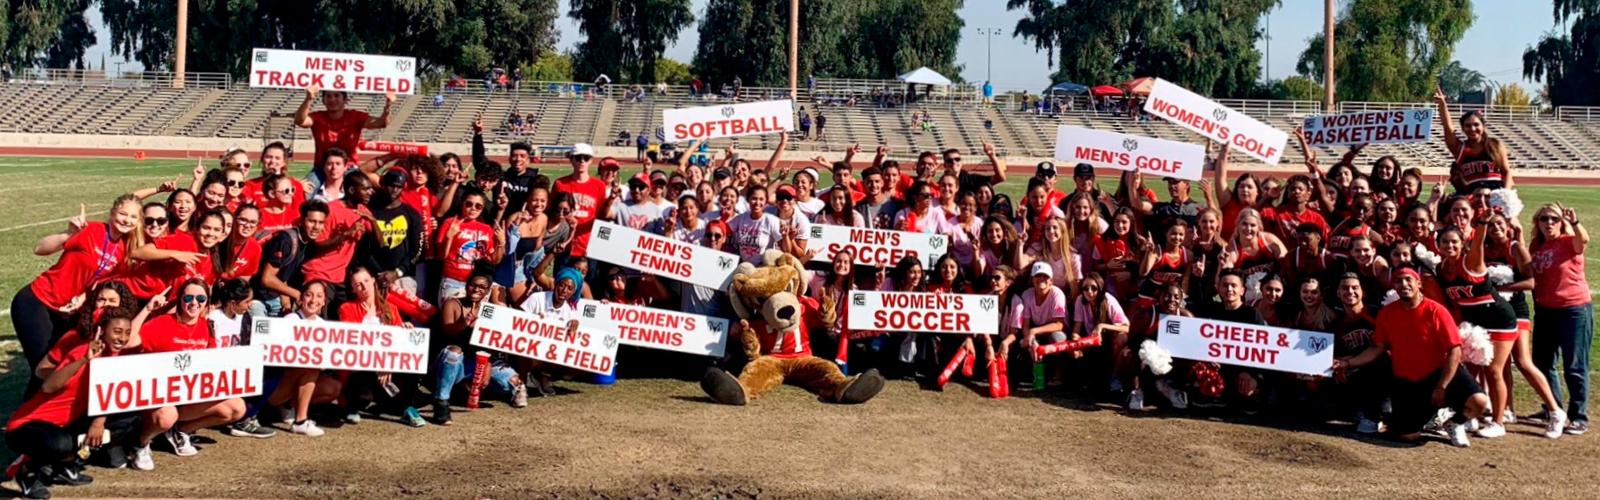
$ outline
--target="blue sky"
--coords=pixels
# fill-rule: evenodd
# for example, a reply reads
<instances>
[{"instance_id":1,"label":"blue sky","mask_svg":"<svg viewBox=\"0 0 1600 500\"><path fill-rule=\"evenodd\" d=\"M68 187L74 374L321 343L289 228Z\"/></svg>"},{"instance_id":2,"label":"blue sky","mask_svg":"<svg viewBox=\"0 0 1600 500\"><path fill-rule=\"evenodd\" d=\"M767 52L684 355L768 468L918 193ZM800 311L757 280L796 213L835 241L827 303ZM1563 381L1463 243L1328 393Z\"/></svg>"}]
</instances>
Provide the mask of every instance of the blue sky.
<instances>
[{"instance_id":1,"label":"blue sky","mask_svg":"<svg viewBox=\"0 0 1600 500\"><path fill-rule=\"evenodd\" d=\"M1004 0L967 0L960 14L967 24L957 51L957 63L965 65L962 77L969 81L983 81L988 63L992 65L995 86L999 89L1026 89L1036 91L1049 86L1050 60L1022 38L1009 36L1022 11L1006 11ZM1553 21L1551 3L1547 0L1480 0L1473 3L1477 20L1456 48L1455 58L1469 68L1482 72L1491 80L1502 83L1521 81L1521 56L1523 51L1556 26ZM1282 5L1270 15L1268 22L1270 39L1260 43L1259 47L1268 54L1264 76L1280 78L1294 74L1295 63L1308 38L1320 35L1323 21L1322 2L1318 0L1283 0ZM698 36L697 29L690 28L666 52L667 57L687 62L691 59ZM561 35L559 47L565 49L573 46L579 37L576 25L564 15L569 1L560 0L563 17L557 22ZM100 44L90 49L88 58L95 66L107 49L105 42L109 37L104 31L97 11L90 11L91 24L101 28ZM1003 34L987 37L977 33L979 28L1000 28ZM697 17L704 15L706 0L692 0ZM105 59L113 66L120 58L108 54ZM991 41L993 53L1000 55L991 61L987 52ZM124 69L137 69L137 63L124 65ZM1079 82L1093 84L1111 82Z\"/></svg>"}]
</instances>

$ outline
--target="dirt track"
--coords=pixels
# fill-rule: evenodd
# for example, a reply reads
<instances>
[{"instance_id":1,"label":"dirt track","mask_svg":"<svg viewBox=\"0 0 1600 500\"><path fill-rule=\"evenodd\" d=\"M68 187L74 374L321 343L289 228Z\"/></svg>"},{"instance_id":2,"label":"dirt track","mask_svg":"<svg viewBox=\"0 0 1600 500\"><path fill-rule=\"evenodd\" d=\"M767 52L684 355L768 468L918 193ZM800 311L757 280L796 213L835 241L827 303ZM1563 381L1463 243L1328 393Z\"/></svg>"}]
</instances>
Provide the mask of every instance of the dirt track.
<instances>
[{"instance_id":1,"label":"dirt track","mask_svg":"<svg viewBox=\"0 0 1600 500\"><path fill-rule=\"evenodd\" d=\"M1275 427L1268 421L1201 418L1153 411L1137 415L1081 402L1021 397L995 402L954 384L945 393L926 392L907 382L893 382L878 399L859 407L824 405L799 388L786 387L744 409L707 403L695 383L670 380L626 380L611 388L566 383L581 393L534 401L524 410L501 406L473 413L458 412L454 426L417 429L371 419L315 439L283 434L271 440L235 439L204 430L200 457L179 458L158 448L156 471L90 469L98 479L90 488L55 488L56 495L278 497L648 497L671 498L821 497L926 498L1111 496L1326 498L1336 496L1427 498L1474 496L1492 498L1591 497L1600 451L1594 436L1566 437L1554 443L1534 434L1536 427L1514 424L1508 438L1478 441L1465 451L1437 442L1415 448L1358 438L1346 429L1317 425Z\"/></svg>"}]
</instances>

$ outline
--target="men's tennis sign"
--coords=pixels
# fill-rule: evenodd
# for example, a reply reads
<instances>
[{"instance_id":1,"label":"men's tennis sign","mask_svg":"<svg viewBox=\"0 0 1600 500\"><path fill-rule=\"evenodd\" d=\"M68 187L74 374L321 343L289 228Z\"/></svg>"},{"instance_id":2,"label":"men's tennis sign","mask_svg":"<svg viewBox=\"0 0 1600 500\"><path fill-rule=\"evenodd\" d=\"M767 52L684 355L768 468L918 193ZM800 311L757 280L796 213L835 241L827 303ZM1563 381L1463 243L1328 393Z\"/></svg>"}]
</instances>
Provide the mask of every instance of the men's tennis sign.
<instances>
[{"instance_id":1,"label":"men's tennis sign","mask_svg":"<svg viewBox=\"0 0 1600 500\"><path fill-rule=\"evenodd\" d=\"M571 330L568 324L543 318L517 309L498 305L485 301L471 332L471 345L477 346L518 356L600 374L610 374L614 368L618 341L618 335L581 327Z\"/></svg>"},{"instance_id":2,"label":"men's tennis sign","mask_svg":"<svg viewBox=\"0 0 1600 500\"><path fill-rule=\"evenodd\" d=\"M1231 145L1233 149L1272 165L1277 164L1287 143L1288 134L1242 113L1222 105L1171 82L1157 79L1143 109L1147 112L1172 122L1216 141Z\"/></svg>"},{"instance_id":3,"label":"men's tennis sign","mask_svg":"<svg viewBox=\"0 0 1600 500\"><path fill-rule=\"evenodd\" d=\"M1304 121L1303 131L1308 146L1326 146L1428 142L1432 140L1433 109L1411 109L1403 110L1371 111L1306 117Z\"/></svg>"},{"instance_id":4,"label":"men's tennis sign","mask_svg":"<svg viewBox=\"0 0 1600 500\"><path fill-rule=\"evenodd\" d=\"M621 344L656 349L721 358L725 352L729 326L729 320L700 315L640 306L609 303L585 299L580 301L578 320L581 329L616 334Z\"/></svg>"},{"instance_id":5,"label":"men's tennis sign","mask_svg":"<svg viewBox=\"0 0 1600 500\"><path fill-rule=\"evenodd\" d=\"M663 110L663 127L669 142L677 142L718 138L768 134L784 132L794 129L794 110L792 100L777 100L727 105Z\"/></svg>"},{"instance_id":6,"label":"men's tennis sign","mask_svg":"<svg viewBox=\"0 0 1600 500\"><path fill-rule=\"evenodd\" d=\"M409 329L391 326L281 318L257 318L255 322L251 342L264 348L264 366L425 374L429 367L429 330L425 328Z\"/></svg>"},{"instance_id":7,"label":"men's tennis sign","mask_svg":"<svg viewBox=\"0 0 1600 500\"><path fill-rule=\"evenodd\" d=\"M852 252L855 264L874 267L891 267L904 257L910 256L922 262L929 269L948 251L948 236L942 235L820 224L812 224L809 241L811 245L822 245L810 261L817 262L829 262L836 253L847 250Z\"/></svg>"},{"instance_id":8,"label":"men's tennis sign","mask_svg":"<svg viewBox=\"0 0 1600 500\"><path fill-rule=\"evenodd\" d=\"M999 305L997 296L944 293L853 291L850 298L847 326L850 330L864 331L921 332L929 333L996 334L999 328Z\"/></svg>"},{"instance_id":9,"label":"men's tennis sign","mask_svg":"<svg viewBox=\"0 0 1600 500\"><path fill-rule=\"evenodd\" d=\"M588 257L597 260L700 286L721 290L728 284L740 259L735 255L598 220L592 226Z\"/></svg>"},{"instance_id":10,"label":"men's tennis sign","mask_svg":"<svg viewBox=\"0 0 1600 500\"><path fill-rule=\"evenodd\" d=\"M1173 357L1303 374L1324 376L1330 374L1333 355L1333 334L1180 316L1163 315L1160 320L1162 325L1157 343L1169 351Z\"/></svg>"},{"instance_id":11,"label":"men's tennis sign","mask_svg":"<svg viewBox=\"0 0 1600 500\"><path fill-rule=\"evenodd\" d=\"M1063 125L1058 127L1055 159L1070 162L1084 162L1126 171L1137 170L1143 173L1163 177L1172 177L1194 181L1201 177L1206 152L1202 146L1173 141Z\"/></svg>"},{"instance_id":12,"label":"men's tennis sign","mask_svg":"<svg viewBox=\"0 0 1600 500\"><path fill-rule=\"evenodd\" d=\"M390 92L406 95L414 94L417 88L416 58L360 54L255 48L253 53L249 85L254 88L274 88L303 89L315 86L324 90L382 94Z\"/></svg>"},{"instance_id":13,"label":"men's tennis sign","mask_svg":"<svg viewBox=\"0 0 1600 500\"><path fill-rule=\"evenodd\" d=\"M261 395L263 378L262 347L253 345L222 348L130 355L96 358L90 362L89 383L89 417L172 406L177 406Z\"/></svg>"}]
</instances>

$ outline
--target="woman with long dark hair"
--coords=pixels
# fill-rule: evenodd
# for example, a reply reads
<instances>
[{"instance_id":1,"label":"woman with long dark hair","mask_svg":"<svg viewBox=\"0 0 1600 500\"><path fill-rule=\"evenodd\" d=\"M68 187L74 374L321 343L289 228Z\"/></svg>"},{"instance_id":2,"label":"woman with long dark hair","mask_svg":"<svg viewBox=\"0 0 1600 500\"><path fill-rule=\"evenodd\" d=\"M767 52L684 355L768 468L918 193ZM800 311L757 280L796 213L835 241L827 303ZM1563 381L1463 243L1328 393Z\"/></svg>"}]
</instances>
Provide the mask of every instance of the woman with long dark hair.
<instances>
[{"instance_id":1,"label":"woman with long dark hair","mask_svg":"<svg viewBox=\"0 0 1600 500\"><path fill-rule=\"evenodd\" d=\"M423 427L426 423L412 404L416 380L396 380L396 378L412 378L407 376L388 373L357 372L352 374L344 391L344 401L347 413L346 422L353 424L361 422L361 413L380 391L389 395L386 406L397 413L405 424L412 427ZM352 265L349 272L348 285L353 298L339 306L338 320L345 323L374 324L393 326L409 326L385 298L386 292L379 285L373 273L362 265Z\"/></svg>"},{"instance_id":2,"label":"woman with long dark hair","mask_svg":"<svg viewBox=\"0 0 1600 500\"><path fill-rule=\"evenodd\" d=\"M1464 140L1456 135L1455 125L1451 120L1448 102L1442 90L1436 88L1434 99L1437 106L1446 146L1453 159L1450 169L1451 183L1456 193L1470 193L1482 188L1487 189L1514 188L1513 174L1505 145L1497 138L1489 136L1483 113L1477 110L1469 111L1459 118Z\"/></svg>"},{"instance_id":3,"label":"woman with long dark hair","mask_svg":"<svg viewBox=\"0 0 1600 500\"><path fill-rule=\"evenodd\" d=\"M209 211L195 217L196 229L194 233L172 233L160 239L129 251L129 257L143 262L139 265L121 267L115 274L115 278L123 282L137 299L146 300L165 291L173 291L171 284L197 277L209 287L223 271L224 258L220 254L221 243L227 238L226 218L222 212Z\"/></svg>"}]
</instances>

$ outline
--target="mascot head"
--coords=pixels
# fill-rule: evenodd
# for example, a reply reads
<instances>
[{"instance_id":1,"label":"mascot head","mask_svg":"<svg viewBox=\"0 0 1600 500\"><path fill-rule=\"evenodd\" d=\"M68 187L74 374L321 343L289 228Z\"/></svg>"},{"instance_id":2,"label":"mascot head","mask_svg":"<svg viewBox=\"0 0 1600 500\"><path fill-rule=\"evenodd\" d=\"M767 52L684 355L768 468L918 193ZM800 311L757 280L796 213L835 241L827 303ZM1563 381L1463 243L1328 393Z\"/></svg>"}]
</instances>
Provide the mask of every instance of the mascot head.
<instances>
[{"instance_id":1,"label":"mascot head","mask_svg":"<svg viewBox=\"0 0 1600 500\"><path fill-rule=\"evenodd\" d=\"M728 291L735 311L741 319L754 319L755 314L766 320L772 328L777 328L781 325L792 325L800 319L800 306L798 297L805 293L805 283L802 263L794 257L777 250L768 250L763 256L764 266L758 267L743 262L735 272Z\"/></svg>"}]
</instances>

